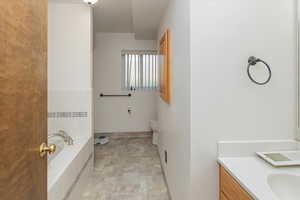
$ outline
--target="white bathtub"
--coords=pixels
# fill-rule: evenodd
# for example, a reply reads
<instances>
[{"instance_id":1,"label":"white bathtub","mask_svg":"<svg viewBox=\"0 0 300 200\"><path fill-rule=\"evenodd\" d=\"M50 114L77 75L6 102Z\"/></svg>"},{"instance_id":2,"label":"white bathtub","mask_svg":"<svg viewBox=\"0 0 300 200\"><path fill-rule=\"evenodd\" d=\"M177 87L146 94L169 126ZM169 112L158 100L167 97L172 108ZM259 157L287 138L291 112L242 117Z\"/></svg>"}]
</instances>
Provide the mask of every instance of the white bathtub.
<instances>
[{"instance_id":1,"label":"white bathtub","mask_svg":"<svg viewBox=\"0 0 300 200\"><path fill-rule=\"evenodd\" d=\"M74 138L74 145L69 146L68 144L61 145L61 142L55 138L54 140L50 139L49 143L54 142L57 146L57 153L53 155L48 158L48 200L61 200L65 199L70 192L74 183L79 176L83 168L89 160L93 154L93 138L86 138Z\"/></svg>"}]
</instances>

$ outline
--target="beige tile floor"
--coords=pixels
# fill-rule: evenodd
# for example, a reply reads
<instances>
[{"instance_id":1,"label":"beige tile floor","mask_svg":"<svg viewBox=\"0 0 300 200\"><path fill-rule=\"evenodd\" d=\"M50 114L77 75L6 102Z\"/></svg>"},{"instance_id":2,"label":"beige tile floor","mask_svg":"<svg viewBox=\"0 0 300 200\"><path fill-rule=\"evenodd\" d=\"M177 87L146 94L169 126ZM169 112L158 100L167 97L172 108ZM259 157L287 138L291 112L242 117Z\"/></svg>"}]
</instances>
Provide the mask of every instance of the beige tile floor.
<instances>
[{"instance_id":1,"label":"beige tile floor","mask_svg":"<svg viewBox=\"0 0 300 200\"><path fill-rule=\"evenodd\" d=\"M109 144L95 146L95 170L91 182L88 184L86 189L82 196L82 200L169 200L167 188L163 176L159 158L156 146L151 144L151 137L145 138L116 138L111 140Z\"/></svg>"}]
</instances>

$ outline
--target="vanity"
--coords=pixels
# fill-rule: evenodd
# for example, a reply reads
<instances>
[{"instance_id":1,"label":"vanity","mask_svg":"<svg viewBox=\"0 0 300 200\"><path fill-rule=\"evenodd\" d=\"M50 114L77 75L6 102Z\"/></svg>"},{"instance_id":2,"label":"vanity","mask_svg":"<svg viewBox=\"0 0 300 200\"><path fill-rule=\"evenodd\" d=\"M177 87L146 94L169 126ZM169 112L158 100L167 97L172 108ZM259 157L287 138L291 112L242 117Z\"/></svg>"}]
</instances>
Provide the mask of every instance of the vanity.
<instances>
[{"instance_id":1,"label":"vanity","mask_svg":"<svg viewBox=\"0 0 300 200\"><path fill-rule=\"evenodd\" d=\"M295 139L287 140L272 140L250 141L222 141L218 142L218 159L217 159L219 170L219 199L222 200L300 200L300 95L300 65L298 61L297 72L298 82L297 88L298 92L297 107L297 131ZM297 18L298 24L297 32L298 38L298 42L297 46L300 50L300 25L299 27L300 17L299 13L300 4L297 0L298 4ZM291 166L285 165L285 162L292 164L289 162L297 162L297 166ZM290 152L298 152L291 157L284 157ZM249 65L256 64L251 58L249 61ZM285 152L285 154L280 154L277 152ZM300 55L298 51L298 60ZM281 161L281 165L277 163ZM262 156L263 154L268 156Z\"/></svg>"},{"instance_id":2,"label":"vanity","mask_svg":"<svg viewBox=\"0 0 300 200\"><path fill-rule=\"evenodd\" d=\"M232 200L236 199L243 200L253 200L253 198L249 195L247 191L245 191L241 185L229 174L225 168L220 165L219 167L220 187L220 200Z\"/></svg>"},{"instance_id":3,"label":"vanity","mask_svg":"<svg viewBox=\"0 0 300 200\"><path fill-rule=\"evenodd\" d=\"M220 200L300 200L300 166L288 167L274 167L256 155L255 151L272 151L278 149L286 151L300 150L298 142L293 140L289 141L253 141L249 142L245 141L241 142L218 142L219 153L218 162L219 166Z\"/></svg>"}]
</instances>

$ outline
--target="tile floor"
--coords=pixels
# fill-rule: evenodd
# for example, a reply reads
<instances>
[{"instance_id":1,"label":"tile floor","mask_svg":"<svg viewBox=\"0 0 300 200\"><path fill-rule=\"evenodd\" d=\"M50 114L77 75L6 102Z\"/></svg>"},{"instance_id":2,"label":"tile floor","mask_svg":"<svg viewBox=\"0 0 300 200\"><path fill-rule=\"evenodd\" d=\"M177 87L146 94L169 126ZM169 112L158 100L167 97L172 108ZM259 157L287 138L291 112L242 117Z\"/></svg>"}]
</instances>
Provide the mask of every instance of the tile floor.
<instances>
[{"instance_id":1,"label":"tile floor","mask_svg":"<svg viewBox=\"0 0 300 200\"><path fill-rule=\"evenodd\" d=\"M152 145L150 136L145 138L116 138L111 140L109 144L95 146L95 170L91 182L88 186L82 197L83 200L169 200L167 188L163 176L157 149L157 146Z\"/></svg>"}]
</instances>

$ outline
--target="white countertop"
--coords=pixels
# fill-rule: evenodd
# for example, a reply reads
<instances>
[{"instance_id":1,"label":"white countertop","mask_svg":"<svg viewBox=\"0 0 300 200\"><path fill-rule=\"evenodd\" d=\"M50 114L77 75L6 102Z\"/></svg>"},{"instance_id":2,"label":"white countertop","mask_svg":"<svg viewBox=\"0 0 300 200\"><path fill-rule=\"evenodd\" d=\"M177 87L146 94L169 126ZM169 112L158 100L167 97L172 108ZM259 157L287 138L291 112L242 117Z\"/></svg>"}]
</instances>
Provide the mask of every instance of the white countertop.
<instances>
[{"instance_id":1,"label":"white countertop","mask_svg":"<svg viewBox=\"0 0 300 200\"><path fill-rule=\"evenodd\" d=\"M218 161L240 184L255 200L279 200L272 191L267 181L267 177L271 174L285 174L300 175L300 167L293 167L275 168L270 165L263 160L256 156L250 156L246 157L219 157Z\"/></svg>"}]
</instances>

